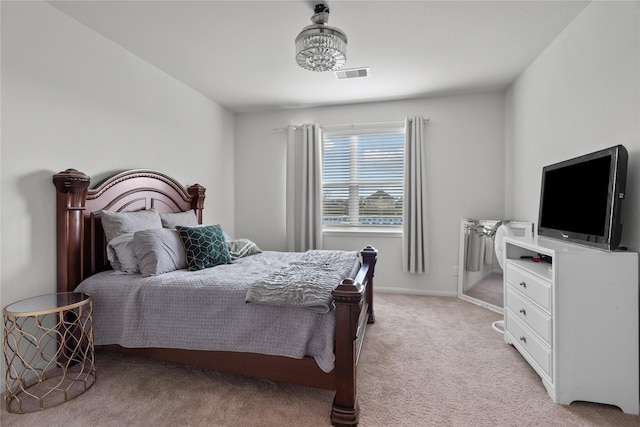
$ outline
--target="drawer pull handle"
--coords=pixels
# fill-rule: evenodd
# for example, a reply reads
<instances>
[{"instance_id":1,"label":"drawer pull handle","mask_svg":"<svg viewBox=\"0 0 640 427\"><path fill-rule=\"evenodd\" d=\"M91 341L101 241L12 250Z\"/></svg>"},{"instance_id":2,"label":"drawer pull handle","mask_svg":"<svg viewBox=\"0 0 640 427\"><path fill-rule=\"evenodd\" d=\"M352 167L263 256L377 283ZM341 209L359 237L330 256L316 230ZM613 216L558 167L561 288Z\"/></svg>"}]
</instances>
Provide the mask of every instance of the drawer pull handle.
<instances>
[{"instance_id":1,"label":"drawer pull handle","mask_svg":"<svg viewBox=\"0 0 640 427\"><path fill-rule=\"evenodd\" d=\"M521 336L520 338L520 342L521 341L526 344L526 340L527 341L525 336Z\"/></svg>"},{"instance_id":2,"label":"drawer pull handle","mask_svg":"<svg viewBox=\"0 0 640 427\"><path fill-rule=\"evenodd\" d=\"M525 316L526 316L526 310L523 308L522 308L518 311Z\"/></svg>"},{"instance_id":3,"label":"drawer pull handle","mask_svg":"<svg viewBox=\"0 0 640 427\"><path fill-rule=\"evenodd\" d=\"M525 289L526 287L526 283L527 282L524 281L520 282L520 286L524 287Z\"/></svg>"}]
</instances>

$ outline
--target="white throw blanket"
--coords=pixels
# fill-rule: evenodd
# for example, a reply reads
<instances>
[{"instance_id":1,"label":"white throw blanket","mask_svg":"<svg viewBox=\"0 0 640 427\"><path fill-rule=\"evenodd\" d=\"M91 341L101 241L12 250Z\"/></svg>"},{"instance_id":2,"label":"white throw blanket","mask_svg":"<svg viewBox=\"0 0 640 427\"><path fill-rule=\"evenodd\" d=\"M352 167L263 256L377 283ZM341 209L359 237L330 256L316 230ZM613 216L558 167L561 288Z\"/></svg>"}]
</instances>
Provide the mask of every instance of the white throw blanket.
<instances>
[{"instance_id":1,"label":"white throw blanket","mask_svg":"<svg viewBox=\"0 0 640 427\"><path fill-rule=\"evenodd\" d=\"M332 291L345 277L352 277L353 269L358 267L357 260L358 253L353 251L319 250L311 250L304 253L299 260L279 269L274 271L265 278L255 282L248 290L245 301L249 303L294 307L307 309L319 313L328 313L333 307Z\"/></svg>"}]
</instances>

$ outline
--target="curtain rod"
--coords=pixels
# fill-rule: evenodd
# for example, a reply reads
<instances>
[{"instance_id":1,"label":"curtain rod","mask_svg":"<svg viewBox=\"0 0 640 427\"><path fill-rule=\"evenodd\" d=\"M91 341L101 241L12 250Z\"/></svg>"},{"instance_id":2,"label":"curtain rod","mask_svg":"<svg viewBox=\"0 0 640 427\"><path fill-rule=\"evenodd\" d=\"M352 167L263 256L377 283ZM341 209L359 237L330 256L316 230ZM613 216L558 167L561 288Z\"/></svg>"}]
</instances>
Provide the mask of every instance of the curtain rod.
<instances>
[{"instance_id":1,"label":"curtain rod","mask_svg":"<svg viewBox=\"0 0 640 427\"><path fill-rule=\"evenodd\" d=\"M351 127L360 126L383 125L392 125L403 124L405 120L399 120L395 121L376 122L360 123L337 124L331 125L321 125L321 128L332 128ZM279 128L273 128L273 132L274 131L288 130L288 127L281 127ZM292 125L293 130L295 130L302 125ZM430 121L430 118L424 118L425 123L426 122Z\"/></svg>"}]
</instances>

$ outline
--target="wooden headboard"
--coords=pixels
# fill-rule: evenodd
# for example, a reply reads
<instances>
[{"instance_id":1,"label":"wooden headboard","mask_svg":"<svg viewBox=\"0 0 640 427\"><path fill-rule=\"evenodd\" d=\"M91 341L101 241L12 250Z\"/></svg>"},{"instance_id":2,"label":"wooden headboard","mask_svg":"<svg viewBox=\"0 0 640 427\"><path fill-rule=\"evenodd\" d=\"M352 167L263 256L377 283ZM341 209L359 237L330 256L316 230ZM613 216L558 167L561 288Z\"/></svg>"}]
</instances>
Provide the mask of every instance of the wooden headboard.
<instances>
[{"instance_id":1,"label":"wooden headboard","mask_svg":"<svg viewBox=\"0 0 640 427\"><path fill-rule=\"evenodd\" d=\"M157 171L140 169L121 172L106 179L89 189L90 177L74 169L68 169L53 176L53 182L56 188L57 267L57 292L72 292L82 280L91 275L110 268L106 255L106 241L101 223L100 210L108 210L113 212L130 211L154 208L162 213L179 212L194 210L201 224L206 189L197 183L186 189L174 179Z\"/></svg>"}]
</instances>

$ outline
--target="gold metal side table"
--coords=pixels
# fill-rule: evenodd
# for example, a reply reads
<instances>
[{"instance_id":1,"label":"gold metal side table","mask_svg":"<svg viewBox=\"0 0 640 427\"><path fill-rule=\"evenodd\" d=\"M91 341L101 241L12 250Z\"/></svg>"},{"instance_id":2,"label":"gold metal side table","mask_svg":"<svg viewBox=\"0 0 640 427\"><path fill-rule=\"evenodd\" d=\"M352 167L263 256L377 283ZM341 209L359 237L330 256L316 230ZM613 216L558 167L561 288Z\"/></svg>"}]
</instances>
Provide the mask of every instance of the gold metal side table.
<instances>
[{"instance_id":1,"label":"gold metal side table","mask_svg":"<svg viewBox=\"0 0 640 427\"><path fill-rule=\"evenodd\" d=\"M33 412L61 404L80 395L93 385L96 377L94 353L92 316L92 300L89 294L70 292L44 295L23 300L10 304L3 309L4 325L4 337L3 346L6 365L6 383L5 404L8 412L19 413Z\"/></svg>"}]
</instances>

